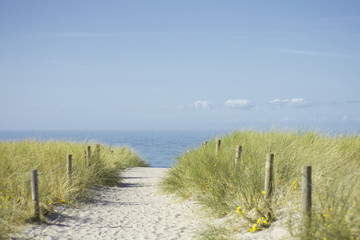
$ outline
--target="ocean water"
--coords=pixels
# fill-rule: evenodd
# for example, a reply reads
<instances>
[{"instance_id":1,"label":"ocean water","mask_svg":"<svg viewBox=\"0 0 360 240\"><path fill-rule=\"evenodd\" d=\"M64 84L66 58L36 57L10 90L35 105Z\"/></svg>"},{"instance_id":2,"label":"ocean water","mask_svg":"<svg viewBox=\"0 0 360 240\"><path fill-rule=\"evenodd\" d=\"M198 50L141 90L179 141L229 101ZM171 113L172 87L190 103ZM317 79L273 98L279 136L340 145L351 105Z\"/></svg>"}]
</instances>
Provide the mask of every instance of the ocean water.
<instances>
[{"instance_id":1,"label":"ocean water","mask_svg":"<svg viewBox=\"0 0 360 240\"><path fill-rule=\"evenodd\" d=\"M50 140L58 140L82 142L86 141L115 146L121 146L125 145L133 149L153 167L167 168L175 165L177 157L187 150L200 146L203 141L209 140L213 137L217 137L225 134L225 131L0 131L0 141L20 141L26 139L30 139L43 141Z\"/></svg>"}]
</instances>

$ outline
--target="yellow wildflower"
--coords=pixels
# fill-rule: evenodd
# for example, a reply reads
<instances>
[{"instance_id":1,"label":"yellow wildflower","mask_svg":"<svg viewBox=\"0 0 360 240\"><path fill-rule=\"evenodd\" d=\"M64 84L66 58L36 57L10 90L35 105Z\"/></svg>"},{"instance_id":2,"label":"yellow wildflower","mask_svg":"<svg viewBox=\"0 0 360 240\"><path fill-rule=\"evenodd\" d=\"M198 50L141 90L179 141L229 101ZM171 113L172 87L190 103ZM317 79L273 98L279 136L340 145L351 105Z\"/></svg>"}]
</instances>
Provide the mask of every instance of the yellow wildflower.
<instances>
[{"instance_id":1,"label":"yellow wildflower","mask_svg":"<svg viewBox=\"0 0 360 240\"><path fill-rule=\"evenodd\" d=\"M242 211L240 205L237 209L237 211L240 215L244 214L244 211Z\"/></svg>"}]
</instances>

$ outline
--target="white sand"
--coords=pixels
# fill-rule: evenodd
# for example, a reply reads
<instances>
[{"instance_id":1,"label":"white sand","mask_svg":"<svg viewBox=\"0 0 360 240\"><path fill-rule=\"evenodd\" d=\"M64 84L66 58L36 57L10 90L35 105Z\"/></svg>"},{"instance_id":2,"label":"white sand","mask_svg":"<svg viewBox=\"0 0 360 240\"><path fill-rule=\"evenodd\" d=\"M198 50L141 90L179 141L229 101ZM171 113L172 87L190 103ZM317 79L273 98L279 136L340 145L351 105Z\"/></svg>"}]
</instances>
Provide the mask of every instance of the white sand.
<instances>
[{"instance_id":1,"label":"white sand","mask_svg":"<svg viewBox=\"0 0 360 240\"><path fill-rule=\"evenodd\" d=\"M47 219L48 224L32 225L27 225L22 232L14 235L12 239L109 239L186 239L186 240L198 238L198 233L207 228L206 225L222 226L222 220L218 221L201 218L199 211L200 207L191 201L177 202L172 196L159 193L159 189L158 185L161 179L166 173L167 169L161 168L133 168L123 173L123 184L119 187L100 187L95 189L95 197L91 203L82 204L77 207L59 209L59 214L52 216L52 219ZM247 233L243 234L239 233L232 236L233 239L244 239L248 240L253 239L290 239L288 232L281 226L273 226L266 230L253 234Z\"/></svg>"},{"instance_id":2,"label":"white sand","mask_svg":"<svg viewBox=\"0 0 360 240\"><path fill-rule=\"evenodd\" d=\"M158 184L161 178L165 175L167 169L155 168L133 168L123 174L123 185L120 187L99 188L95 190L95 195L94 202L89 204L85 204L77 208L70 208L66 209L53 220L48 219L49 224L33 225L29 225L19 234L14 239L21 239L27 238L36 239L194 239L197 231L201 226L201 221L195 212L198 207L192 202L175 202L173 197L158 193Z\"/></svg>"}]
</instances>

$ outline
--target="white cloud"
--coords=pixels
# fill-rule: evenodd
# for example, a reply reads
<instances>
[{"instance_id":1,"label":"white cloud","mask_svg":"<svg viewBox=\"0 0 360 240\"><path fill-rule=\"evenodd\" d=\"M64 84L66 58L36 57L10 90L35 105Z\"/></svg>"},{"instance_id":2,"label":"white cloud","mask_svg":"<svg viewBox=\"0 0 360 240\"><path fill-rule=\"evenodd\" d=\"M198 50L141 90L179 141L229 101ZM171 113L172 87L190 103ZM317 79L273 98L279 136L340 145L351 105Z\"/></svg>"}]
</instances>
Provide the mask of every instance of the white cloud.
<instances>
[{"instance_id":1,"label":"white cloud","mask_svg":"<svg viewBox=\"0 0 360 240\"><path fill-rule=\"evenodd\" d=\"M280 104L287 103L290 101L287 99L282 100L277 98L268 102L270 104Z\"/></svg>"},{"instance_id":2,"label":"white cloud","mask_svg":"<svg viewBox=\"0 0 360 240\"><path fill-rule=\"evenodd\" d=\"M228 100L225 102L225 106L233 108L244 109L249 109L254 106L254 104L251 100L245 99L235 99L233 100Z\"/></svg>"},{"instance_id":3,"label":"white cloud","mask_svg":"<svg viewBox=\"0 0 360 240\"><path fill-rule=\"evenodd\" d=\"M296 107L306 107L312 105L312 102L308 101L304 100L306 99L300 98L294 98L290 100L290 105Z\"/></svg>"},{"instance_id":4,"label":"white cloud","mask_svg":"<svg viewBox=\"0 0 360 240\"><path fill-rule=\"evenodd\" d=\"M212 102L208 101L206 101L198 100L190 104L191 107L197 109L202 109L209 110L215 105Z\"/></svg>"},{"instance_id":5,"label":"white cloud","mask_svg":"<svg viewBox=\"0 0 360 240\"><path fill-rule=\"evenodd\" d=\"M283 99L276 98L276 99L269 101L268 104L270 104L274 106L282 107L285 106L294 108L309 107L313 105L313 103L302 98Z\"/></svg>"}]
</instances>

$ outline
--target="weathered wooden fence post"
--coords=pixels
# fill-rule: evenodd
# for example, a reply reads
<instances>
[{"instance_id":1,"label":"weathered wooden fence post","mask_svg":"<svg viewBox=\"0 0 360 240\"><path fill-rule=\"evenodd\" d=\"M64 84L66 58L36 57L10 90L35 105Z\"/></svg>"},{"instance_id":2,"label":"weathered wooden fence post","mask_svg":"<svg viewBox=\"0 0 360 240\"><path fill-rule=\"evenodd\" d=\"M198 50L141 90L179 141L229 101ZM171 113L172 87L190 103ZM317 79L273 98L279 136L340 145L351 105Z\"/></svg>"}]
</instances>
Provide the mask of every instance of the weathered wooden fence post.
<instances>
[{"instance_id":1,"label":"weathered wooden fence post","mask_svg":"<svg viewBox=\"0 0 360 240\"><path fill-rule=\"evenodd\" d=\"M219 138L216 143L216 149L215 150L216 156L217 158L218 154L220 151L221 140Z\"/></svg>"},{"instance_id":2,"label":"weathered wooden fence post","mask_svg":"<svg viewBox=\"0 0 360 240\"><path fill-rule=\"evenodd\" d=\"M72 175L71 177L72 173L72 156L73 155L69 154L67 156L67 174L68 180L71 185L72 182Z\"/></svg>"},{"instance_id":3,"label":"weathered wooden fence post","mask_svg":"<svg viewBox=\"0 0 360 240\"><path fill-rule=\"evenodd\" d=\"M312 198L312 170L311 166L303 166L302 173L302 211L305 231L307 232L311 225L311 218Z\"/></svg>"},{"instance_id":4,"label":"weathered wooden fence post","mask_svg":"<svg viewBox=\"0 0 360 240\"><path fill-rule=\"evenodd\" d=\"M271 153L266 155L265 172L265 196L264 196L266 200L270 200L271 202L271 195L274 189L272 188L274 187L273 182L273 170L274 154Z\"/></svg>"},{"instance_id":5,"label":"weathered wooden fence post","mask_svg":"<svg viewBox=\"0 0 360 240\"><path fill-rule=\"evenodd\" d=\"M241 158L242 148L242 146L238 145L237 144L235 151L235 167L236 167Z\"/></svg>"},{"instance_id":6,"label":"weathered wooden fence post","mask_svg":"<svg viewBox=\"0 0 360 240\"><path fill-rule=\"evenodd\" d=\"M38 174L37 169L35 169L31 171L31 185L32 195L32 199L34 202L34 220L38 222L40 221L40 214L39 197L38 179Z\"/></svg>"},{"instance_id":7,"label":"weathered wooden fence post","mask_svg":"<svg viewBox=\"0 0 360 240\"><path fill-rule=\"evenodd\" d=\"M91 146L87 146L87 163L89 167L91 164Z\"/></svg>"}]
</instances>

